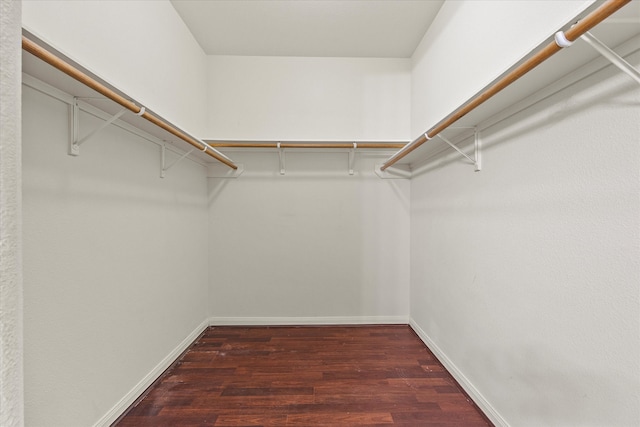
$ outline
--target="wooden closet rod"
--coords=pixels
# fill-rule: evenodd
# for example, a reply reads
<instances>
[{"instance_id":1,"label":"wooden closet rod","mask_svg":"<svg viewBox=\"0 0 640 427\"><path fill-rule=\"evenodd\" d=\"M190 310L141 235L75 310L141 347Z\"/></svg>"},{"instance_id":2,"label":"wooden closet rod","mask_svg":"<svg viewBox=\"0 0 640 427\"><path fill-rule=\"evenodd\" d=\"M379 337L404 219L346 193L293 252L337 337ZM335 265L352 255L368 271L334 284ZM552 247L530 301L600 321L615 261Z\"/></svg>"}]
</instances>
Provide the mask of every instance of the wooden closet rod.
<instances>
[{"instance_id":1,"label":"wooden closet rod","mask_svg":"<svg viewBox=\"0 0 640 427\"><path fill-rule=\"evenodd\" d=\"M279 148L284 148L335 149L354 149L354 143L283 143L285 142L279 144ZM211 147L220 148L278 148L278 143L276 142L254 143L230 142L207 142ZM355 142L356 148L371 149L402 149L407 143L364 143Z\"/></svg>"},{"instance_id":2,"label":"wooden closet rod","mask_svg":"<svg viewBox=\"0 0 640 427\"><path fill-rule=\"evenodd\" d=\"M22 49L28 52L64 73L129 110L184 141L196 148L235 170L238 168L233 162L208 146L169 124L137 105L132 101L122 96L63 60L23 35L22 40Z\"/></svg>"},{"instance_id":3,"label":"wooden closet rod","mask_svg":"<svg viewBox=\"0 0 640 427\"><path fill-rule=\"evenodd\" d=\"M527 60L493 84L489 88L478 94L461 107L452 113L416 139L408 144L385 162L380 169L384 171L429 140L442 132L454 123L527 73L563 48L553 41ZM569 43L574 41L632 0L608 0L569 29L564 34Z\"/></svg>"}]
</instances>

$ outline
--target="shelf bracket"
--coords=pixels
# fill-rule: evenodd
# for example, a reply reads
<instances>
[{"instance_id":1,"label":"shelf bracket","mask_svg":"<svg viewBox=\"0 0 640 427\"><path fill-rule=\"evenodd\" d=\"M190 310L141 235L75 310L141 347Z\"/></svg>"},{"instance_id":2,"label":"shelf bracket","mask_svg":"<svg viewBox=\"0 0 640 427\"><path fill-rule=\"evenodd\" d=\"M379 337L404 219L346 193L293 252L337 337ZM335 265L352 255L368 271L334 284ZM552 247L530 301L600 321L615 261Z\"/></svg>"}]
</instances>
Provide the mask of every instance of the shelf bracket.
<instances>
[{"instance_id":1,"label":"shelf bracket","mask_svg":"<svg viewBox=\"0 0 640 427\"><path fill-rule=\"evenodd\" d=\"M79 118L80 108L78 102L78 98L74 97L72 106L71 107L71 137L69 143L69 147L68 154L72 156L79 156L80 152L80 145L82 144L110 125L122 116L127 110L123 108L114 115L99 126L94 130L84 137L80 137L80 131Z\"/></svg>"},{"instance_id":2,"label":"shelf bracket","mask_svg":"<svg viewBox=\"0 0 640 427\"><path fill-rule=\"evenodd\" d=\"M460 154L467 159L474 165L474 169L476 172L481 171L481 143L480 134L477 128L474 128L474 156L473 158L458 148L458 147L443 136L439 134L437 136L443 141Z\"/></svg>"},{"instance_id":3,"label":"shelf bracket","mask_svg":"<svg viewBox=\"0 0 640 427\"><path fill-rule=\"evenodd\" d=\"M634 67L619 55L595 37L588 31L579 37L586 42L599 53L622 71L626 73L638 83L640 84L640 71Z\"/></svg>"},{"instance_id":4,"label":"shelf bracket","mask_svg":"<svg viewBox=\"0 0 640 427\"><path fill-rule=\"evenodd\" d=\"M348 172L349 170L349 175L354 175L354 174L355 152L357 148L357 143L353 142L353 147L349 152L349 167Z\"/></svg>"},{"instance_id":5,"label":"shelf bracket","mask_svg":"<svg viewBox=\"0 0 640 427\"><path fill-rule=\"evenodd\" d=\"M277 143L277 147L279 154L279 165L280 175L285 175L285 157L284 148L281 148L281 143L279 142Z\"/></svg>"},{"instance_id":6,"label":"shelf bracket","mask_svg":"<svg viewBox=\"0 0 640 427\"><path fill-rule=\"evenodd\" d=\"M170 164L166 166L166 146L163 144L161 147L161 164L160 177L165 178L167 171L191 154L195 149L192 149L185 153L176 160Z\"/></svg>"}]
</instances>

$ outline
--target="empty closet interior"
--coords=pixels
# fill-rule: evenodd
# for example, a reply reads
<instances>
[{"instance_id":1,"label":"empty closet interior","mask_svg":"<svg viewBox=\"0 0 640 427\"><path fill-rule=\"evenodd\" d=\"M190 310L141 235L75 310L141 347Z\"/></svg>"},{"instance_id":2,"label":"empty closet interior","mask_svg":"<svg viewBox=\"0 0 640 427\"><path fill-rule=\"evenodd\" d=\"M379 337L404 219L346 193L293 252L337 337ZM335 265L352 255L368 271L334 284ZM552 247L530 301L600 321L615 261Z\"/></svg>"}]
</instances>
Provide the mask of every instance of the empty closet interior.
<instances>
[{"instance_id":1,"label":"empty closet interior","mask_svg":"<svg viewBox=\"0 0 640 427\"><path fill-rule=\"evenodd\" d=\"M496 426L631 426L640 424L640 18L639 1L481 1L371 2L398 8L419 2L431 18L410 53L398 56L223 53L209 53L191 32L187 1L22 1L22 194L24 325L24 413L26 425L110 425L209 325L409 324ZM359 2L322 1L314 2L242 2L245 12L268 3L314 7L313 13L340 14Z\"/></svg>"}]
</instances>

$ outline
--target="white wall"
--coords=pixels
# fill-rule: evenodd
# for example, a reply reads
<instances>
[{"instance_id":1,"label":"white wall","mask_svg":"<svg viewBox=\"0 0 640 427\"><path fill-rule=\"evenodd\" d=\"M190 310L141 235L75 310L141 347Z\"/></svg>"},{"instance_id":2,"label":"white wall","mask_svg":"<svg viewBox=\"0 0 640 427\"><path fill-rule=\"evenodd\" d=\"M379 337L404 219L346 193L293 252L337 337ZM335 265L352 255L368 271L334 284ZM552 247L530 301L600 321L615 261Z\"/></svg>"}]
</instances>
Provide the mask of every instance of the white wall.
<instances>
[{"instance_id":1,"label":"white wall","mask_svg":"<svg viewBox=\"0 0 640 427\"><path fill-rule=\"evenodd\" d=\"M411 135L413 139L440 121L517 62L556 31L593 3L593 0L567 1L449 1L445 3L413 55L411 99Z\"/></svg>"},{"instance_id":2,"label":"white wall","mask_svg":"<svg viewBox=\"0 0 640 427\"><path fill-rule=\"evenodd\" d=\"M347 153L309 152L286 152L286 176L279 175L277 153L232 153L247 170L237 179L210 179L209 185L211 314L217 323L314 323L407 322L409 303L409 180L381 180L373 172L375 162L381 163L382 157L365 153L357 154L354 177L347 174Z\"/></svg>"},{"instance_id":3,"label":"white wall","mask_svg":"<svg viewBox=\"0 0 640 427\"><path fill-rule=\"evenodd\" d=\"M23 3L23 26L34 34L144 105L198 138L204 134L206 115L206 93L203 89L207 85L206 56L168 0L142 1L138 0L118 1L107 0L93 1L30 0Z\"/></svg>"},{"instance_id":4,"label":"white wall","mask_svg":"<svg viewBox=\"0 0 640 427\"><path fill-rule=\"evenodd\" d=\"M25 390L26 424L33 426L87 426L97 422L207 318L207 189L205 168L190 161L183 161L170 170L165 179L159 179L159 147L114 126L110 126L83 145L79 158L66 155L69 135L68 105L25 86L23 90L23 148L24 244ZM81 128L87 131L102 121L82 113Z\"/></svg>"},{"instance_id":5,"label":"white wall","mask_svg":"<svg viewBox=\"0 0 640 427\"><path fill-rule=\"evenodd\" d=\"M411 314L415 326L451 366L500 414L505 424L516 426L639 426L640 372L640 245L640 89L630 78L611 67L483 132L483 171L478 173L455 156L433 161L411 183ZM638 67L640 54L628 59Z\"/></svg>"},{"instance_id":6,"label":"white wall","mask_svg":"<svg viewBox=\"0 0 640 427\"><path fill-rule=\"evenodd\" d=\"M0 5L0 91L0 317L0 425L8 427L20 426L24 425L23 408L23 304L21 198L21 116L20 81L21 77L20 24L21 2L1 0Z\"/></svg>"},{"instance_id":7,"label":"white wall","mask_svg":"<svg viewBox=\"0 0 640 427\"><path fill-rule=\"evenodd\" d=\"M410 59L263 57L209 56L208 61L209 88L208 93L209 109L207 137L215 139L304 140L395 140L405 141L409 139Z\"/></svg>"}]
</instances>

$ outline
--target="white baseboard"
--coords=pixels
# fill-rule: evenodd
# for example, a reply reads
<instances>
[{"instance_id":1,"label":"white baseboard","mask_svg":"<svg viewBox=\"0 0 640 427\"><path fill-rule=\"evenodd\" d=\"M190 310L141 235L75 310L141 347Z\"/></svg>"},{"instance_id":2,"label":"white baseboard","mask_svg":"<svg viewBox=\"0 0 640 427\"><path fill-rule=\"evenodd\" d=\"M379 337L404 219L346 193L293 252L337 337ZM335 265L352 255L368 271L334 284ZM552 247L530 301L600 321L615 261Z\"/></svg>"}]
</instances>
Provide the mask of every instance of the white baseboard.
<instances>
[{"instance_id":1,"label":"white baseboard","mask_svg":"<svg viewBox=\"0 0 640 427\"><path fill-rule=\"evenodd\" d=\"M457 367L417 324L412 317L409 321L409 325L419 337L444 366L476 404L493 423L499 427L509 427L509 424L502 417Z\"/></svg>"},{"instance_id":2,"label":"white baseboard","mask_svg":"<svg viewBox=\"0 0 640 427\"><path fill-rule=\"evenodd\" d=\"M326 317L213 317L209 318L209 326L271 326L294 325L354 325L377 324L409 324L409 316L330 316Z\"/></svg>"},{"instance_id":3,"label":"white baseboard","mask_svg":"<svg viewBox=\"0 0 640 427\"><path fill-rule=\"evenodd\" d=\"M204 321L195 329L159 363L113 407L99 420L94 425L94 427L105 427L109 426L134 402L195 340L209 325L208 321Z\"/></svg>"}]
</instances>

